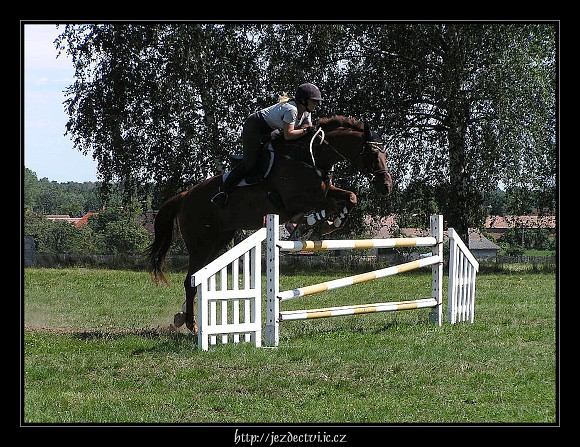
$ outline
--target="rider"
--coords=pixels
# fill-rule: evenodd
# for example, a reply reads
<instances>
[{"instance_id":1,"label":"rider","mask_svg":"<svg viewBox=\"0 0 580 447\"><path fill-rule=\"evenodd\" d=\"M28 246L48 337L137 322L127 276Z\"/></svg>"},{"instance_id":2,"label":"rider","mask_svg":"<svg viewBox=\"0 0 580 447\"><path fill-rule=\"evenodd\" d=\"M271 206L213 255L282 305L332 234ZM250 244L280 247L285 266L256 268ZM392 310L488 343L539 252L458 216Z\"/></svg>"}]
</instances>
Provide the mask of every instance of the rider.
<instances>
[{"instance_id":1,"label":"rider","mask_svg":"<svg viewBox=\"0 0 580 447\"><path fill-rule=\"evenodd\" d=\"M285 140L293 140L301 137L313 130L311 113L322 99L320 91L314 84L306 83L299 85L292 99L285 94L280 97L278 103L253 113L245 121L242 132L243 152L243 159L226 177L218 192L210 201L222 207L226 204L229 194L236 184L240 182L251 170L256 164L261 142L264 136L269 136L274 129L282 129Z\"/></svg>"}]
</instances>

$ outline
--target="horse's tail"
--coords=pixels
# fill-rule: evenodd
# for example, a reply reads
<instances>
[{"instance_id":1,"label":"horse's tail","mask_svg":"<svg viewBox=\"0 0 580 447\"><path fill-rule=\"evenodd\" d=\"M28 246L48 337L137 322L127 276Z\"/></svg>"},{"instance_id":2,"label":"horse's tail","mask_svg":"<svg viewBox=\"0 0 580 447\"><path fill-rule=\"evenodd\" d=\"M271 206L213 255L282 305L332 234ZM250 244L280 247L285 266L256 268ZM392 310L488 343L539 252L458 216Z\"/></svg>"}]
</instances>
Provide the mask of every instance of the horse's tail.
<instances>
[{"instance_id":1,"label":"horse's tail","mask_svg":"<svg viewBox=\"0 0 580 447\"><path fill-rule=\"evenodd\" d=\"M169 284L163 273L165 266L165 259L168 251L173 241L174 225L175 220L181 208L182 192L166 201L160 208L154 222L154 232L155 236L154 240L147 248L145 253L147 257L148 267L148 271L156 285L161 281L167 285Z\"/></svg>"}]
</instances>

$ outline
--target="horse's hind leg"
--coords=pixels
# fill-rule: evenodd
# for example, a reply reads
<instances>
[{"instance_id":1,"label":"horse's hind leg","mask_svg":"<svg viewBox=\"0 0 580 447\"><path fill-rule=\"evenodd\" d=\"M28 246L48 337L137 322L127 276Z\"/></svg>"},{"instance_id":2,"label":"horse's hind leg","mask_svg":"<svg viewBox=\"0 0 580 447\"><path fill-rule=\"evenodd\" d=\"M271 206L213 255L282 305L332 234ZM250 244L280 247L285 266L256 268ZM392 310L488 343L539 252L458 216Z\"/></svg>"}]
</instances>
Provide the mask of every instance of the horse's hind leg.
<instances>
[{"instance_id":1,"label":"horse's hind leg","mask_svg":"<svg viewBox=\"0 0 580 447\"><path fill-rule=\"evenodd\" d=\"M197 334L198 330L197 324L195 322L194 313L195 299L197 292L197 287L193 287L191 283L191 279L192 275L189 271L184 282L184 286L186 295L185 306L185 323L187 328L194 333Z\"/></svg>"},{"instance_id":2,"label":"horse's hind leg","mask_svg":"<svg viewBox=\"0 0 580 447\"><path fill-rule=\"evenodd\" d=\"M188 272L184 281L184 286L186 298L183 311L174 316L174 324L177 328L185 323L187 328L194 333L197 333L198 329L195 319L195 307L197 291L197 287L192 286L191 280L192 274L200 269L216 258L218 253L228 244L233 237L234 232L229 232L220 239L210 239L203 242L199 241L195 250L191 248L190 255L190 259Z\"/></svg>"},{"instance_id":3,"label":"horse's hind leg","mask_svg":"<svg viewBox=\"0 0 580 447\"><path fill-rule=\"evenodd\" d=\"M197 334L198 330L197 324L195 322L195 299L197 292L197 287L193 287L191 283L192 274L189 270L183 283L186 296L182 311L174 315L174 327L180 327L184 324L192 333Z\"/></svg>"},{"instance_id":4,"label":"horse's hind leg","mask_svg":"<svg viewBox=\"0 0 580 447\"><path fill-rule=\"evenodd\" d=\"M192 273L188 272L184 281L184 286L186 298L181 312L174 315L174 326L179 327L185 324L188 329L195 334L197 334L198 330L194 315L195 299L197 292L197 287L193 287L191 284Z\"/></svg>"}]
</instances>

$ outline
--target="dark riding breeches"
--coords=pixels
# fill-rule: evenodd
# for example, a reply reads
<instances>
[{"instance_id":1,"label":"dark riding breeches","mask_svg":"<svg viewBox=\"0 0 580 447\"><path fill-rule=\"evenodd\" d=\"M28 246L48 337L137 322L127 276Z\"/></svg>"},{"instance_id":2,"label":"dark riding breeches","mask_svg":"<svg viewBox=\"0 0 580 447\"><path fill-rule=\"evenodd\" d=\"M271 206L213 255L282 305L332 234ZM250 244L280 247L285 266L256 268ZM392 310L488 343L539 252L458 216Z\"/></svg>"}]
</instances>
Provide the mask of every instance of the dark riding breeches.
<instances>
[{"instance_id":1,"label":"dark riding breeches","mask_svg":"<svg viewBox=\"0 0 580 447\"><path fill-rule=\"evenodd\" d=\"M243 154L243 159L230 173L222 186L221 190L227 193L253 169L258 159L258 152L264 137L269 136L272 130L263 118L259 111L250 115L245 121L242 132Z\"/></svg>"}]
</instances>

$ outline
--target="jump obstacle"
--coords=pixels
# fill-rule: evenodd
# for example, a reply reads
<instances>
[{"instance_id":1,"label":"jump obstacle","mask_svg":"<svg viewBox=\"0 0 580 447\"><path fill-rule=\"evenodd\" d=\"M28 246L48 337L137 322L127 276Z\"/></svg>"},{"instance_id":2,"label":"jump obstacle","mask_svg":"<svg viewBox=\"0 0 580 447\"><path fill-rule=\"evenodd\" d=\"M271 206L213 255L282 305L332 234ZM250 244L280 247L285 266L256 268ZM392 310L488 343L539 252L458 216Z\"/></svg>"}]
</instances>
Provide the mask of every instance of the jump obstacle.
<instances>
[{"instance_id":1,"label":"jump obstacle","mask_svg":"<svg viewBox=\"0 0 580 447\"><path fill-rule=\"evenodd\" d=\"M430 308L430 321L440 326L442 322L443 258L443 216L434 214L430 219L431 237L352 240L291 241L280 240L279 215L269 214L265 228L260 229L200 270L191 276L192 286L198 289L198 345L203 350L208 350L210 345L231 343L252 342L257 348L262 346L262 296L261 283L262 243L266 239L266 319L264 331L264 343L269 346L278 346L280 325L284 321L300 320L424 308ZM396 248L401 247L431 247L431 255L417 260L356 275L285 291L280 291L280 252L368 249L375 248ZM428 266L432 268L431 296L424 299L288 311L280 311L280 305L284 301L382 278ZM448 234L450 246L448 297L448 319L451 324L463 321L474 322L475 282L479 264L454 230L449 227Z\"/></svg>"}]
</instances>

